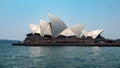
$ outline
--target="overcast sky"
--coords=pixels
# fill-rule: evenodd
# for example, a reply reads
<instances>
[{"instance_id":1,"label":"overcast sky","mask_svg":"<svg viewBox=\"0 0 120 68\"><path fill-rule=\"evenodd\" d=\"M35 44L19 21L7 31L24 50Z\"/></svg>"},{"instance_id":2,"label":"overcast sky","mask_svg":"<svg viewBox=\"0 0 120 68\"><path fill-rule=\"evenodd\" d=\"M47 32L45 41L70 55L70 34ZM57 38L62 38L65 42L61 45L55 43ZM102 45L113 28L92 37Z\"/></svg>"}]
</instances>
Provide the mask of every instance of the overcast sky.
<instances>
[{"instance_id":1,"label":"overcast sky","mask_svg":"<svg viewBox=\"0 0 120 68\"><path fill-rule=\"evenodd\" d=\"M116 39L120 38L120 0L0 0L0 39L11 39L20 40L24 40L26 34L31 32L29 28L29 24L39 24L39 20L41 19L45 20L50 21L48 17L48 13L54 14L64 21L67 26L71 26L75 24L84 24L86 25L85 30L92 31L90 30L100 29L104 29L104 31L102 34L104 37L112 39Z\"/></svg>"}]
</instances>

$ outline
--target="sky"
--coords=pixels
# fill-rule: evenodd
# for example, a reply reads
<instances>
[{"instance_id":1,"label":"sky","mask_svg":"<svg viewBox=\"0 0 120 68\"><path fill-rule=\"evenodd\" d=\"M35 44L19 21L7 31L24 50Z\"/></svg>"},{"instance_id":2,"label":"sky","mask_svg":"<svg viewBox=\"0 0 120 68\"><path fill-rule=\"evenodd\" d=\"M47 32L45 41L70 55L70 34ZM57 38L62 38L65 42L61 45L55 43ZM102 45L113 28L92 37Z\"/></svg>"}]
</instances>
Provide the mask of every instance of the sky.
<instances>
[{"instance_id":1,"label":"sky","mask_svg":"<svg viewBox=\"0 0 120 68\"><path fill-rule=\"evenodd\" d=\"M29 24L39 24L40 19L47 20L45 21L50 21L48 17L48 13L54 14L64 21L65 23L68 27L77 24L83 24L85 25L85 29L84 30L90 31L98 29L104 29L104 31L102 34L103 37L111 39L116 39L120 38L120 4L120 0L0 0L0 39L5 39L20 40L24 40L26 34L31 33L31 31L29 27Z\"/></svg>"}]
</instances>

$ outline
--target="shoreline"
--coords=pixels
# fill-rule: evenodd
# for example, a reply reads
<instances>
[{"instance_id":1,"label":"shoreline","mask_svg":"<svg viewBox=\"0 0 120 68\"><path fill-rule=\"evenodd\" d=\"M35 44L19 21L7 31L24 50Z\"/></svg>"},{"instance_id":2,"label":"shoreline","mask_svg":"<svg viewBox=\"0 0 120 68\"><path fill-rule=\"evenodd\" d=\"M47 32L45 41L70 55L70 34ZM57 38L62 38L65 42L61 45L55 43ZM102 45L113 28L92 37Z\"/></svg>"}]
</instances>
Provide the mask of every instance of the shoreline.
<instances>
[{"instance_id":1,"label":"shoreline","mask_svg":"<svg viewBox=\"0 0 120 68\"><path fill-rule=\"evenodd\" d=\"M91 44L30 44L18 43L12 43L12 46L97 46L101 47L105 46L110 47L108 46L112 47L110 46L115 46L119 47L120 45L114 44L93 44L95 45Z\"/></svg>"}]
</instances>

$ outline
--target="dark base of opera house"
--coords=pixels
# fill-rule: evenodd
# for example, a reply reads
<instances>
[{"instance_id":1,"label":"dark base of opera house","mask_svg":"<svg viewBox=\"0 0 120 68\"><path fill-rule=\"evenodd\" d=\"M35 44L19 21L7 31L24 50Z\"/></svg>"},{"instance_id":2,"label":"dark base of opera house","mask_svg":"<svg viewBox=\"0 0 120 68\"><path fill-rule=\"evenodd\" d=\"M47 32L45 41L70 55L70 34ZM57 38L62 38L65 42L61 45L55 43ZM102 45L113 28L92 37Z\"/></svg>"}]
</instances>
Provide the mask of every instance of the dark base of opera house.
<instances>
[{"instance_id":1,"label":"dark base of opera house","mask_svg":"<svg viewBox=\"0 0 120 68\"><path fill-rule=\"evenodd\" d=\"M90 37L85 38L83 35L81 38L76 38L78 37L72 36L66 37L61 35L56 38L53 38L49 35L44 35L44 37L41 37L40 34L34 33L36 34L29 33L31 34L27 34L27 36L23 42L24 43L18 43L20 42L11 44L17 46L85 46L83 45L88 46L119 46L120 45L120 41L115 40L105 39L105 38L100 36L100 35L95 39L93 39Z\"/></svg>"}]
</instances>

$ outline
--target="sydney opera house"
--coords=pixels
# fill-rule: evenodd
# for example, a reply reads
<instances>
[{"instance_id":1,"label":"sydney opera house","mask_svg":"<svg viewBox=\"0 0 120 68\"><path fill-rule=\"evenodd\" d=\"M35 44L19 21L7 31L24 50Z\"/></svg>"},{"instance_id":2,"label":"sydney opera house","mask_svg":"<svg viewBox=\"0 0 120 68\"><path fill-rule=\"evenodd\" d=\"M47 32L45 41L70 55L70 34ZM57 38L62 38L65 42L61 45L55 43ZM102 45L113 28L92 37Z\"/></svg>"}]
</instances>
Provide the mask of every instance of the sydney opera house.
<instances>
[{"instance_id":1,"label":"sydney opera house","mask_svg":"<svg viewBox=\"0 0 120 68\"><path fill-rule=\"evenodd\" d=\"M80 24L69 26L71 27L67 27L65 23L60 19L56 16L51 14L48 14L48 16L50 20L49 22L44 20L40 20L40 24L31 24L29 25L31 30L31 33L27 34L25 39L23 43L26 45L51 45L51 46L56 45L119 45L119 43L117 43L117 42L113 40L105 39L105 38L101 36L101 34L104 30L103 29L99 29L91 31L88 31L84 30L85 26Z\"/></svg>"}]
</instances>

